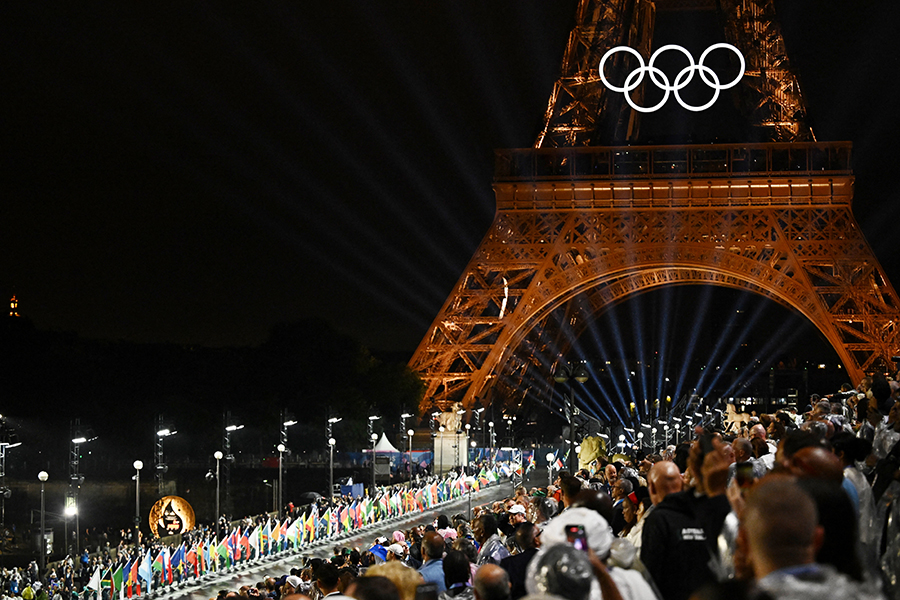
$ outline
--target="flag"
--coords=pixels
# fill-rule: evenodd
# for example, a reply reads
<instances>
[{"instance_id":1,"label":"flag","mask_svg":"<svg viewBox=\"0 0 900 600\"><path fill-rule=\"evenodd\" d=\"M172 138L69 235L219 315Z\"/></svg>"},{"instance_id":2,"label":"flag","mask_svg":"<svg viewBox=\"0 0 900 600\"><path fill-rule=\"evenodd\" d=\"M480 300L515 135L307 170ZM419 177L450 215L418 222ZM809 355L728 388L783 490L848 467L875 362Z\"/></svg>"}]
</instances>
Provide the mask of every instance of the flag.
<instances>
[{"instance_id":1,"label":"flag","mask_svg":"<svg viewBox=\"0 0 900 600\"><path fill-rule=\"evenodd\" d=\"M526 472L530 472L532 470L536 468L534 457L534 453L533 452L528 455L527 465L526 468Z\"/></svg>"},{"instance_id":2,"label":"flag","mask_svg":"<svg viewBox=\"0 0 900 600\"><path fill-rule=\"evenodd\" d=\"M350 512L348 507L344 507L340 512L340 523L343 528L343 530L348 532L351 530L352 526L350 518Z\"/></svg>"},{"instance_id":3,"label":"flag","mask_svg":"<svg viewBox=\"0 0 900 600\"><path fill-rule=\"evenodd\" d=\"M316 510L312 509L309 514L304 524L304 528L306 535L306 541L309 542L313 541L315 539L316 527Z\"/></svg>"},{"instance_id":4,"label":"flag","mask_svg":"<svg viewBox=\"0 0 900 600\"><path fill-rule=\"evenodd\" d=\"M226 548L228 559L229 557L229 564L231 564L233 556L235 557L236 544L235 531L233 530L230 534L226 534L223 540L223 542Z\"/></svg>"},{"instance_id":5,"label":"flag","mask_svg":"<svg viewBox=\"0 0 900 600\"><path fill-rule=\"evenodd\" d=\"M164 578L167 583L171 585L174 581L172 567L171 562L171 558L168 547L163 547L163 558Z\"/></svg>"},{"instance_id":6,"label":"flag","mask_svg":"<svg viewBox=\"0 0 900 600\"><path fill-rule=\"evenodd\" d=\"M260 526L258 525L249 536L248 545L256 551L256 558L260 557Z\"/></svg>"},{"instance_id":7,"label":"flag","mask_svg":"<svg viewBox=\"0 0 900 600\"><path fill-rule=\"evenodd\" d=\"M267 520L264 526L261 530L260 547L260 551L265 554L269 554L271 530L269 521Z\"/></svg>"},{"instance_id":8,"label":"flag","mask_svg":"<svg viewBox=\"0 0 900 600\"><path fill-rule=\"evenodd\" d=\"M217 569L217 566L214 553L211 553L211 544L206 544L203 549L203 558L206 565L206 569L209 571L213 571Z\"/></svg>"},{"instance_id":9,"label":"flag","mask_svg":"<svg viewBox=\"0 0 900 600\"><path fill-rule=\"evenodd\" d=\"M217 556L225 561L225 566L231 566L231 562L225 538L216 547Z\"/></svg>"},{"instance_id":10,"label":"flag","mask_svg":"<svg viewBox=\"0 0 900 600\"><path fill-rule=\"evenodd\" d=\"M122 575L124 580L123 585L127 598L132 598L132 585L133 583L131 575L132 575L132 565L136 563L137 559L131 560L126 561L126 565L122 571Z\"/></svg>"},{"instance_id":11,"label":"flag","mask_svg":"<svg viewBox=\"0 0 900 600\"><path fill-rule=\"evenodd\" d=\"M117 569L112 573L111 578L111 589L110 598L113 599L115 598L117 591L120 596L123 589L123 570L120 564Z\"/></svg>"},{"instance_id":12,"label":"flag","mask_svg":"<svg viewBox=\"0 0 900 600\"><path fill-rule=\"evenodd\" d=\"M242 549L242 556L245 561L251 558L250 548L251 546L249 534L247 530L245 530L242 535L240 541L240 545Z\"/></svg>"},{"instance_id":13,"label":"flag","mask_svg":"<svg viewBox=\"0 0 900 600\"><path fill-rule=\"evenodd\" d=\"M195 547L191 547L185 554L185 561L192 566L193 570L194 576L199 576L199 569L197 552Z\"/></svg>"},{"instance_id":14,"label":"flag","mask_svg":"<svg viewBox=\"0 0 900 600\"><path fill-rule=\"evenodd\" d=\"M157 555L152 564L152 570L156 572L162 573L164 569L163 560L164 550L161 550Z\"/></svg>"},{"instance_id":15,"label":"flag","mask_svg":"<svg viewBox=\"0 0 900 600\"><path fill-rule=\"evenodd\" d=\"M184 555L184 542L175 550L171 557L170 568L170 575L173 571L178 570L179 572L183 571Z\"/></svg>"},{"instance_id":16,"label":"flag","mask_svg":"<svg viewBox=\"0 0 900 600\"><path fill-rule=\"evenodd\" d=\"M87 584L87 588L98 592L101 588L101 567L98 565L95 569L90 579Z\"/></svg>"},{"instance_id":17,"label":"flag","mask_svg":"<svg viewBox=\"0 0 900 600\"><path fill-rule=\"evenodd\" d=\"M299 544L298 539L299 526L300 518L296 518L290 525L287 529L285 533L286 537L293 547L297 547Z\"/></svg>"},{"instance_id":18,"label":"flag","mask_svg":"<svg viewBox=\"0 0 900 600\"><path fill-rule=\"evenodd\" d=\"M149 549L145 554L138 570L138 576L147 582L147 590L149 593L152 579L152 569Z\"/></svg>"}]
</instances>

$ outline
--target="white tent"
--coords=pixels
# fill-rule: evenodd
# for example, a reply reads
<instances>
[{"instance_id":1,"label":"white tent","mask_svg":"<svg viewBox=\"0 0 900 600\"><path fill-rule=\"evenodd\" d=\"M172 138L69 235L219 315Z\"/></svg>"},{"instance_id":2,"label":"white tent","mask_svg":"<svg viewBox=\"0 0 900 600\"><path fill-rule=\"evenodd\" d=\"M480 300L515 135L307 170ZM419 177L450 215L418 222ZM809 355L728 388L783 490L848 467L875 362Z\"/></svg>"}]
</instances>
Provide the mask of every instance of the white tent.
<instances>
[{"instance_id":1,"label":"white tent","mask_svg":"<svg viewBox=\"0 0 900 600\"><path fill-rule=\"evenodd\" d=\"M377 443L374 449L376 453L381 452L385 452L396 453L401 452L391 444L383 432L380 439Z\"/></svg>"}]
</instances>

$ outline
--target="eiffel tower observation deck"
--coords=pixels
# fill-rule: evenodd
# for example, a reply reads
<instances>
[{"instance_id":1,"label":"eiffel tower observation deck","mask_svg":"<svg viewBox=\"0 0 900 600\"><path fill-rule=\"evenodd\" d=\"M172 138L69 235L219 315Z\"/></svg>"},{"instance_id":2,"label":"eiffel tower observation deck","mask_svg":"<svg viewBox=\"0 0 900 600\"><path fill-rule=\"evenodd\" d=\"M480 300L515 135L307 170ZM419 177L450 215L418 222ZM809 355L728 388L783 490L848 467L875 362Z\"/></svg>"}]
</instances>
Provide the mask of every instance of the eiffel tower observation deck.
<instances>
[{"instance_id":1,"label":"eiffel tower observation deck","mask_svg":"<svg viewBox=\"0 0 900 600\"><path fill-rule=\"evenodd\" d=\"M497 150L494 184L497 206L494 221L410 362L427 384L422 412L462 405L466 409L499 401L512 412L535 381L547 381L591 321L614 305L649 290L678 285L701 284L737 289L768 298L804 316L833 348L851 381L887 369L900 348L900 301L852 214L853 180L850 143L818 141L808 122L800 81L789 61L771 0L672 1L624 0L581 0L534 148Z\"/></svg>"}]
</instances>

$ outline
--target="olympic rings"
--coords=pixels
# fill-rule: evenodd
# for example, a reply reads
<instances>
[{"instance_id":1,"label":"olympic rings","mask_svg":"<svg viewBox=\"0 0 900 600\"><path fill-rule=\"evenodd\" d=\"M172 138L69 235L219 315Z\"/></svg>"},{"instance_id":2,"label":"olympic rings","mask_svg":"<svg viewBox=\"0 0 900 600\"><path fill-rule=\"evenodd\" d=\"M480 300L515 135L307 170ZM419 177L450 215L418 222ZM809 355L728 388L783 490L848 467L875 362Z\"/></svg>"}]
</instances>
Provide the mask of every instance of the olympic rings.
<instances>
[{"instance_id":1,"label":"olympic rings","mask_svg":"<svg viewBox=\"0 0 900 600\"><path fill-rule=\"evenodd\" d=\"M709 108L716 102L721 91L735 86L743 76L746 66L744 58L738 48L726 43L717 43L706 49L701 55L699 62L695 63L689 51L683 47L673 44L665 45L654 52L646 65L640 53L631 47L623 46L613 47L604 54L599 63L599 74L602 82L612 91L624 93L626 101L634 110L644 113L654 112L663 106L668 100L670 93L674 92L676 100L683 108L695 112L700 112ZM716 49L728 49L736 54L740 63L739 74L731 81L723 85L713 70L703 63L709 54ZM623 86L617 87L608 81L604 72L605 63L613 54L624 51L635 56L641 65L627 76ZM691 82L695 72L699 72L701 80L714 90L713 98L703 105L695 106L686 103L680 96L679 92ZM634 90L642 83L645 72L655 85L664 91L663 100L651 107L638 106L630 97L630 92ZM665 73L655 66L655 62L662 53L670 50L679 51L687 57L689 65L680 71L671 85Z\"/></svg>"}]
</instances>

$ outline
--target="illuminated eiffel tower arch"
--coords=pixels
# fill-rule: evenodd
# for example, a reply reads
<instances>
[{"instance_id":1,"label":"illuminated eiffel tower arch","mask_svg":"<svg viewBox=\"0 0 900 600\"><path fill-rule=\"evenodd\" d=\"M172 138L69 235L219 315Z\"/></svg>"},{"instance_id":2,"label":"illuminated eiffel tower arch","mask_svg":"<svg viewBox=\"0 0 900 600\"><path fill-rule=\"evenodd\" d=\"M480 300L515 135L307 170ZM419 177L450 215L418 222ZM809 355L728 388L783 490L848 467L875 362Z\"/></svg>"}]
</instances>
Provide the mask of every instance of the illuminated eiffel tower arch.
<instances>
[{"instance_id":1,"label":"illuminated eiffel tower arch","mask_svg":"<svg viewBox=\"0 0 900 600\"><path fill-rule=\"evenodd\" d=\"M813 142L796 79L789 68L778 28L771 22L771 3L723 0L726 36L747 58L743 97L752 126L766 133L767 143L669 146L597 146L597 139L634 140L639 119L618 94L609 94L598 81L596 65L607 48L625 43L648 55L655 5L641 0L582 1L535 149L498 151L494 187L498 207L492 225L410 362L427 384L422 410L463 402L466 407L489 396L489 388L498 383L513 391L529 369L543 368L534 355L533 333L550 326L549 314L565 305L567 327L578 332L590 318L623 299L661 286L707 284L742 289L770 298L804 315L833 346L854 383L867 372L885 369L900 347L900 301L852 215L851 144Z\"/></svg>"}]
</instances>

